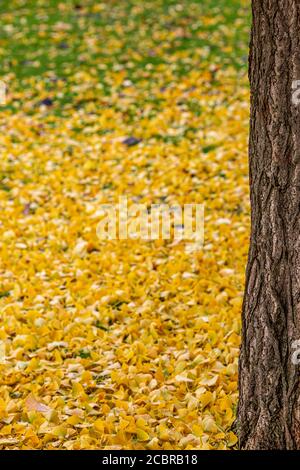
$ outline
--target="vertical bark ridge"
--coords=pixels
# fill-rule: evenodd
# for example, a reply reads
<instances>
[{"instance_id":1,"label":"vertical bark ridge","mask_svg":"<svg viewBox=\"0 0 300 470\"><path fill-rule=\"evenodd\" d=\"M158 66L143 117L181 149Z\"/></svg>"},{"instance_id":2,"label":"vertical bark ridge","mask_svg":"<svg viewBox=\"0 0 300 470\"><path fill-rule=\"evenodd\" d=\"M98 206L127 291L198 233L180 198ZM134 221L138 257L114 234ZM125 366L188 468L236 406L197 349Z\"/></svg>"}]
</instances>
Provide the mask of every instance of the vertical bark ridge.
<instances>
[{"instance_id":1,"label":"vertical bark ridge","mask_svg":"<svg viewBox=\"0 0 300 470\"><path fill-rule=\"evenodd\" d=\"M300 3L296 0L252 0L253 21L251 34L249 64L249 76L251 92L251 107L249 149L249 163L251 210L251 236L246 275L246 284L243 307L239 386L240 392L237 421L241 447L247 449L300 449L300 407L299 366L292 364L292 342L300 338L300 123L299 108L292 103L292 81L300 79Z\"/></svg>"}]
</instances>

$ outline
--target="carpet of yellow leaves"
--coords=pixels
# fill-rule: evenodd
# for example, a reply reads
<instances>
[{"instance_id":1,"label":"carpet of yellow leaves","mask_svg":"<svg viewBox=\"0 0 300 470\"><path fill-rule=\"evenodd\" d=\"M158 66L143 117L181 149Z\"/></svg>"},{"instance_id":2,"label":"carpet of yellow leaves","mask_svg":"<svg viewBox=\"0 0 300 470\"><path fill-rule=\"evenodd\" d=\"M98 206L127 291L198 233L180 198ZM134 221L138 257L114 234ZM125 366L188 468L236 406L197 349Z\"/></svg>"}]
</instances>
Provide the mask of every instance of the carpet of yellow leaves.
<instances>
[{"instance_id":1,"label":"carpet of yellow leaves","mask_svg":"<svg viewBox=\"0 0 300 470\"><path fill-rule=\"evenodd\" d=\"M214 68L205 72L194 70L178 80L167 65L161 65L159 75L162 82L134 87L128 80L122 94L112 92L110 97L102 96L93 74L78 72L78 97L91 102L85 109L74 109L65 116L54 116L46 106L38 106L33 114L27 113L25 95L22 110L1 112L0 146L2 155L0 205L1 298L0 303L0 449L226 449L235 447L237 439L230 429L235 416L241 306L249 224L247 158L248 94L245 77L229 67L225 70ZM205 243L203 249L185 241L98 240L96 234L100 204L117 201L122 194L132 203L205 203ZM138 126L123 119L123 112L133 102L143 101L146 92L156 99L146 103ZM111 90L125 79L121 71L110 71ZM32 82L42 102L47 96L47 91L36 77ZM198 104L204 112L196 113L184 104L187 99ZM129 147L123 141L132 136L141 141ZM94 99L102 111L96 114Z\"/></svg>"}]
</instances>

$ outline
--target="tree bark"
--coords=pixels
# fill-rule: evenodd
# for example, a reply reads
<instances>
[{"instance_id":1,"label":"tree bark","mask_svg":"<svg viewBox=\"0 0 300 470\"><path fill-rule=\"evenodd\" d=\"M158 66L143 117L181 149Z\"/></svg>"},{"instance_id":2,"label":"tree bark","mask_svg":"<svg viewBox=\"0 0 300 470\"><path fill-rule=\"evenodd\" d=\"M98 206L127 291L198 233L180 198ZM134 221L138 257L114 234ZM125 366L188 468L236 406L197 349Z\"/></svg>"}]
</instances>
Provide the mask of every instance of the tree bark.
<instances>
[{"instance_id":1,"label":"tree bark","mask_svg":"<svg viewBox=\"0 0 300 470\"><path fill-rule=\"evenodd\" d=\"M251 92L251 106L249 152L251 212L251 237L247 268L242 323L242 340L239 370L239 390L240 394L237 421L241 449L300 449L300 394L299 367L292 362L293 342L300 339L300 105L292 104L293 82L300 79L300 0L252 0L252 10L253 18L251 35L249 65L249 76Z\"/></svg>"}]
</instances>

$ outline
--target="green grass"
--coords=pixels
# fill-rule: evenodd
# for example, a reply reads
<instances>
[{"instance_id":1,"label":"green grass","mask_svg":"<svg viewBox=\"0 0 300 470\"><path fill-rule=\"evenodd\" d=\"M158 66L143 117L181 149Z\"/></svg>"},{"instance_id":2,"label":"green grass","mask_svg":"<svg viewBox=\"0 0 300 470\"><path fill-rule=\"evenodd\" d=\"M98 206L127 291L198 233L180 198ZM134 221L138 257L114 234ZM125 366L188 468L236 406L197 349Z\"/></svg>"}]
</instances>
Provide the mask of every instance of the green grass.
<instances>
[{"instance_id":1,"label":"green grass","mask_svg":"<svg viewBox=\"0 0 300 470\"><path fill-rule=\"evenodd\" d=\"M249 4L237 0L203 0L151 0L146 2L142 0L111 0L101 3L94 0L71 0L67 1L49 0L3 0L0 5L1 26L0 35L0 65L1 77L10 74L14 77L12 88L28 92L30 96L34 95L30 79L37 76L44 81L49 92L53 94L61 106L76 104L76 86L80 85L79 73L86 72L97 80L101 94L107 95L111 93L111 73L120 71L125 74L126 79L137 85L146 81L159 81L160 67L169 67L173 77L185 75L194 69L206 70L209 66L224 67L232 66L239 70L246 71L250 14ZM56 92L57 80L64 81L64 92L60 94Z\"/></svg>"}]
</instances>

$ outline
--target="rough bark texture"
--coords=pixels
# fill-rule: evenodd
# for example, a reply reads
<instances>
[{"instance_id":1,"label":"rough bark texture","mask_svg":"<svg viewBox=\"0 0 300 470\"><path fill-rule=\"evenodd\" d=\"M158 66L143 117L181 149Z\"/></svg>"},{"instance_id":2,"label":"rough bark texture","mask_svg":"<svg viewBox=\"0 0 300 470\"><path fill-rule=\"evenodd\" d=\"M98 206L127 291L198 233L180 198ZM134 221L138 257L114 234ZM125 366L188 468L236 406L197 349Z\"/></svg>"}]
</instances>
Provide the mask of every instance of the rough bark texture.
<instances>
[{"instance_id":1,"label":"rough bark texture","mask_svg":"<svg viewBox=\"0 0 300 470\"><path fill-rule=\"evenodd\" d=\"M240 390L237 424L241 449L300 449L300 407L299 366L292 364L292 341L300 339L300 106L292 103L292 82L300 79L300 0L252 0L253 19L250 48L249 73L251 92L251 111L249 147L251 210L251 241L246 276L246 285L243 308L242 337L239 386Z\"/></svg>"}]
</instances>

